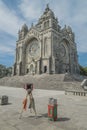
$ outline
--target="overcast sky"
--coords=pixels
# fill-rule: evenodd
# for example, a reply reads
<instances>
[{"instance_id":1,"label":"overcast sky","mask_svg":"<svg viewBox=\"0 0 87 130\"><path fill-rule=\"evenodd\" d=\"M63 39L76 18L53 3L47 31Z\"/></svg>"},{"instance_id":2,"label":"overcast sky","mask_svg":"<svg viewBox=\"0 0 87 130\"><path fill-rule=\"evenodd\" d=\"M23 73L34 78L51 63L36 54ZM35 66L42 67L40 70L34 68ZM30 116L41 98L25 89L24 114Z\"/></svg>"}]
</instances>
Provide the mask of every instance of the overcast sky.
<instances>
[{"instance_id":1,"label":"overcast sky","mask_svg":"<svg viewBox=\"0 0 87 130\"><path fill-rule=\"evenodd\" d=\"M59 23L59 25L63 28L65 24L71 26L73 31L75 34L75 40L77 47L78 54L79 60L79 64L85 66L87 66L87 0L0 0L0 64L3 64L7 66L11 66L14 64L15 50L18 33L18 31L25 22L30 28L32 21L35 25L39 19L46 7L46 4L49 3L49 7L53 10L55 15L58 19Z\"/></svg>"}]
</instances>

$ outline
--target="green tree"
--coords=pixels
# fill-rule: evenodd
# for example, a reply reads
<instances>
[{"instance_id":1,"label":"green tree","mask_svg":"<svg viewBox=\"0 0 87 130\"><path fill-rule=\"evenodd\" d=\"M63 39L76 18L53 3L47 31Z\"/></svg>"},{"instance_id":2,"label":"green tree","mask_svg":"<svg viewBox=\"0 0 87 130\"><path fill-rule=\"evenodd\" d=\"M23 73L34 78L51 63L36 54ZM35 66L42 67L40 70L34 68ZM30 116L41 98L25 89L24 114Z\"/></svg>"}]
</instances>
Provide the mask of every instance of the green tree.
<instances>
[{"instance_id":1,"label":"green tree","mask_svg":"<svg viewBox=\"0 0 87 130\"><path fill-rule=\"evenodd\" d=\"M12 72L12 67L5 68L7 67L1 64L0 65L0 78L7 76L11 76Z\"/></svg>"},{"instance_id":2,"label":"green tree","mask_svg":"<svg viewBox=\"0 0 87 130\"><path fill-rule=\"evenodd\" d=\"M83 75L87 76L87 67L82 67L80 64L80 74Z\"/></svg>"}]
</instances>

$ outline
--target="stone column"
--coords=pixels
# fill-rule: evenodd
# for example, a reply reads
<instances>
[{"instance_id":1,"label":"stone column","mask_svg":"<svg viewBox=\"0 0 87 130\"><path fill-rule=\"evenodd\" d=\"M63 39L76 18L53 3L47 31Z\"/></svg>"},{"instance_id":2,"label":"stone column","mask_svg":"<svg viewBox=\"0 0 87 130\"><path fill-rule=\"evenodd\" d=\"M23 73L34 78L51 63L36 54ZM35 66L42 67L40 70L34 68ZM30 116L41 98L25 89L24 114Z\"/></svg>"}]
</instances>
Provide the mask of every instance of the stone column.
<instances>
[{"instance_id":1,"label":"stone column","mask_svg":"<svg viewBox=\"0 0 87 130\"><path fill-rule=\"evenodd\" d=\"M36 71L37 74L41 74L41 60L38 60L36 66L37 70Z\"/></svg>"}]
</instances>

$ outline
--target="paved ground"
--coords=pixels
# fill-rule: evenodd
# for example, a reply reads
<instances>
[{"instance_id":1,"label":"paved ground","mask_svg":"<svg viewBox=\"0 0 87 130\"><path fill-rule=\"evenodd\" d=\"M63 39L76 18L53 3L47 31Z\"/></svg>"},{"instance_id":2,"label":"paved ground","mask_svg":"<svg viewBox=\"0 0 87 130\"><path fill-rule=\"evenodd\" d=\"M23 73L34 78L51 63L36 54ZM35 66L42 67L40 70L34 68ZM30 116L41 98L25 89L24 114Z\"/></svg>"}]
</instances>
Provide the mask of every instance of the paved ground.
<instances>
[{"instance_id":1,"label":"paved ground","mask_svg":"<svg viewBox=\"0 0 87 130\"><path fill-rule=\"evenodd\" d=\"M0 96L4 95L8 95L9 97L9 105L0 105L0 130L87 130L87 97L71 96L66 96L63 91L44 90L36 89L33 92L33 94L35 99L37 112L38 113L38 117L36 120L33 113L30 113L28 109L23 114L23 116L20 120L19 118L22 107L22 101L25 96L26 92L25 90L21 88L17 88L5 87L0 86ZM58 104L58 119L56 122L50 121L48 120L47 113L47 108L49 97L52 97L57 98Z\"/></svg>"}]
</instances>

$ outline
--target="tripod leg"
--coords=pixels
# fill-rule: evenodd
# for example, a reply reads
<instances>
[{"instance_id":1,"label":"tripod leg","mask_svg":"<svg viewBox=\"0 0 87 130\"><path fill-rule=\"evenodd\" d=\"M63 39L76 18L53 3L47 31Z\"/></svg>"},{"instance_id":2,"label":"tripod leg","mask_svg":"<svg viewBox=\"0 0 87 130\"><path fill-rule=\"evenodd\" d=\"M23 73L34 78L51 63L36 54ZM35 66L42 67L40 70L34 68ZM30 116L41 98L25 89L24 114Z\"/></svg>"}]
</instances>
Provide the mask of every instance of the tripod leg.
<instances>
[{"instance_id":1,"label":"tripod leg","mask_svg":"<svg viewBox=\"0 0 87 130\"><path fill-rule=\"evenodd\" d=\"M19 119L21 119L23 112L23 108L20 114Z\"/></svg>"}]
</instances>

